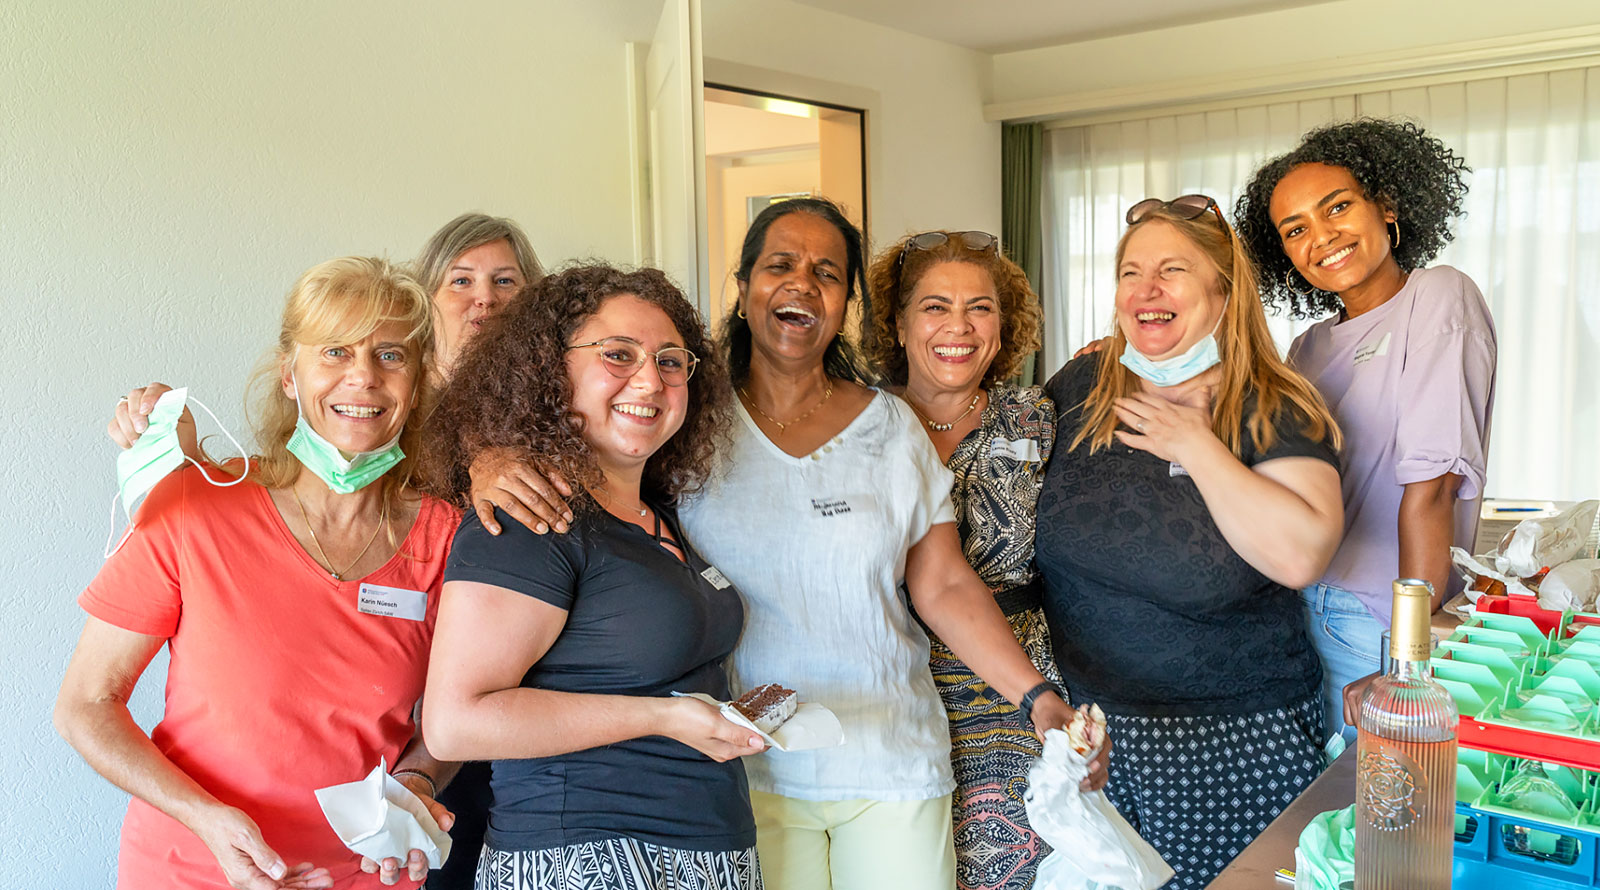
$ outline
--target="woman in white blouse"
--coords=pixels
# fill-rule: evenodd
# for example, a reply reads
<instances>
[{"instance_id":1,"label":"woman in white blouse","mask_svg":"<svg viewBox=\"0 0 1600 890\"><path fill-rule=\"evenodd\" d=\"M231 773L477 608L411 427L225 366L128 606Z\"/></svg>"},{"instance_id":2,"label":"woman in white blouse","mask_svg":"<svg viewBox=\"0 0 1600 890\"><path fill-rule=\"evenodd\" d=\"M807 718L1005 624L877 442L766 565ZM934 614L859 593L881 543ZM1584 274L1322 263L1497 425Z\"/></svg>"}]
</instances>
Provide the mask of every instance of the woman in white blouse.
<instances>
[{"instance_id":1,"label":"woman in white blouse","mask_svg":"<svg viewBox=\"0 0 1600 890\"><path fill-rule=\"evenodd\" d=\"M771 206L752 223L740 255L737 304L726 320L723 342L741 402L733 440L705 488L680 507L686 535L746 595L748 619L731 664L735 689L777 681L836 711L844 728L844 747L773 754L746 760L765 880L772 890L953 886L950 744L946 718L928 666L929 642L906 603L1002 696L1021 705L1035 728L1060 727L1070 716L1069 708L1023 653L989 589L974 574L962 554L949 495L953 481L909 407L897 397L862 384L851 350L839 335L858 288L866 290L861 233L826 200L802 199ZM498 480L474 489L498 494L509 488ZM506 474L480 464L479 480ZM1103 784L1104 768L1096 768L1092 783Z\"/></svg>"}]
</instances>

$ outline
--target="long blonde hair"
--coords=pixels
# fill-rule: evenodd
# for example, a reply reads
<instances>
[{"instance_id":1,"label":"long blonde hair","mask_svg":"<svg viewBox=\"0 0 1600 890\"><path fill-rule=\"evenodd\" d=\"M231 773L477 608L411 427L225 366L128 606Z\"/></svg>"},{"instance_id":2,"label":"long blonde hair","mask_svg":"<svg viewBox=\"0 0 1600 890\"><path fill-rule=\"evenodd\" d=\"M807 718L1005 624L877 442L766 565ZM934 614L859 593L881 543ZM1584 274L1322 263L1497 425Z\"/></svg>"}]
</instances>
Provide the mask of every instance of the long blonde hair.
<instances>
[{"instance_id":1,"label":"long blonde hair","mask_svg":"<svg viewBox=\"0 0 1600 890\"><path fill-rule=\"evenodd\" d=\"M1221 360L1221 382L1213 396L1212 430L1236 457L1243 457L1242 427L1247 427L1256 452L1268 450L1276 440L1275 420L1289 406L1302 418L1304 434L1314 441L1328 441L1336 450L1342 447L1342 434L1316 387L1280 359L1260 299L1255 269L1239 239L1221 218L1209 212L1187 220L1162 206L1129 227L1120 240L1116 252L1116 268L1120 269L1130 236L1142 226L1158 221L1170 225L1202 251L1217 271L1219 288L1228 296L1216 337ZM1083 423L1069 447L1073 449L1088 440L1091 454L1111 445L1119 422L1114 410L1114 401L1139 391L1139 378L1118 361L1128 343L1120 324L1116 324L1109 342L1100 350L1095 383L1082 408ZM1249 417L1244 414L1252 396Z\"/></svg>"},{"instance_id":2,"label":"long blonde hair","mask_svg":"<svg viewBox=\"0 0 1600 890\"><path fill-rule=\"evenodd\" d=\"M259 451L250 463L253 479L269 489L287 487L297 478L303 466L286 448L298 420L297 402L286 395L280 382L285 362L292 362L297 346L330 343L352 343L364 339L384 323L399 322L407 328L404 344L418 366L414 391L416 399L398 441L406 457L380 479L384 502L393 514L397 498L411 492L421 446L421 427L435 400L431 368L436 315L431 300L411 273L382 258L343 257L320 263L302 274L288 294L276 347L263 358L251 379L251 389L256 392L254 405L246 408Z\"/></svg>"}]
</instances>

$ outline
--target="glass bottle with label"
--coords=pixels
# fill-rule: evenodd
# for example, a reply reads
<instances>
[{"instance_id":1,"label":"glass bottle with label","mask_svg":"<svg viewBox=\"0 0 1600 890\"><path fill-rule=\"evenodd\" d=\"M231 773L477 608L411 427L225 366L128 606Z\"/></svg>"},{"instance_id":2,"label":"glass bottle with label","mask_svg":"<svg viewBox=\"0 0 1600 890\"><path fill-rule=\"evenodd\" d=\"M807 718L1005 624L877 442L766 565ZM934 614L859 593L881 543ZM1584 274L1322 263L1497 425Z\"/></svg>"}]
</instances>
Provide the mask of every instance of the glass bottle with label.
<instances>
[{"instance_id":1,"label":"glass bottle with label","mask_svg":"<svg viewBox=\"0 0 1600 890\"><path fill-rule=\"evenodd\" d=\"M1355 823L1355 890L1449 890L1451 879L1453 847L1458 711L1450 694L1431 677L1430 654L1431 585L1418 579L1395 580L1388 667L1370 683L1362 696L1357 717L1357 777Z\"/></svg>"}]
</instances>

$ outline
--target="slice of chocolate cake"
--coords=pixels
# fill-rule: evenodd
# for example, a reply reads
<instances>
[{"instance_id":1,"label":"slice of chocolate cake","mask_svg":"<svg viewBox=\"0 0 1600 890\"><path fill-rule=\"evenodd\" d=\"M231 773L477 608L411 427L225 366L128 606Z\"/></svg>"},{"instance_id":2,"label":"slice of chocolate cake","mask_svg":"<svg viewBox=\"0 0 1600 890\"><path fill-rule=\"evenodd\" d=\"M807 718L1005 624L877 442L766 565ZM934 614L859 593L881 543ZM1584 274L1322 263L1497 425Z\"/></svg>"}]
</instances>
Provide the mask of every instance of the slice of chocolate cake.
<instances>
[{"instance_id":1,"label":"slice of chocolate cake","mask_svg":"<svg viewBox=\"0 0 1600 890\"><path fill-rule=\"evenodd\" d=\"M770 734L794 715L798 704L796 691L774 684L764 684L751 689L731 705L762 732Z\"/></svg>"}]
</instances>

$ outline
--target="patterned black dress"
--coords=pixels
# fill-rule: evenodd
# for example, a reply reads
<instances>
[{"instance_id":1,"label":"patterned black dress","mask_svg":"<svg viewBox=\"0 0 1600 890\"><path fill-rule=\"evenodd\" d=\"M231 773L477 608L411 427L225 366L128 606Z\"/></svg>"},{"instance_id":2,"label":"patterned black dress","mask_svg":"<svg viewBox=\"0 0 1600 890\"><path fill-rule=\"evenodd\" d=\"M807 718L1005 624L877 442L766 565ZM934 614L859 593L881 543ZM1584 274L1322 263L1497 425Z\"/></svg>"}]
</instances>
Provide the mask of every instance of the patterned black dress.
<instances>
[{"instance_id":1,"label":"patterned black dress","mask_svg":"<svg viewBox=\"0 0 1600 890\"><path fill-rule=\"evenodd\" d=\"M976 429L961 441L946 465L956 474L952 494L966 559L996 596L1026 654L1047 678L1059 683L1043 613L1034 561L1035 506L1054 438L1055 408L1039 387L994 386L989 392L989 403ZM948 714L952 739L952 761L957 787L952 799L958 886L962 890L1023 890L1032 886L1038 862L1050 850L1028 826L1023 800L1027 771L1042 749L1032 731L1024 727L1017 709L995 692L931 633L931 669Z\"/></svg>"}]
</instances>

